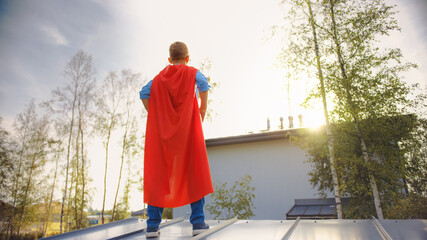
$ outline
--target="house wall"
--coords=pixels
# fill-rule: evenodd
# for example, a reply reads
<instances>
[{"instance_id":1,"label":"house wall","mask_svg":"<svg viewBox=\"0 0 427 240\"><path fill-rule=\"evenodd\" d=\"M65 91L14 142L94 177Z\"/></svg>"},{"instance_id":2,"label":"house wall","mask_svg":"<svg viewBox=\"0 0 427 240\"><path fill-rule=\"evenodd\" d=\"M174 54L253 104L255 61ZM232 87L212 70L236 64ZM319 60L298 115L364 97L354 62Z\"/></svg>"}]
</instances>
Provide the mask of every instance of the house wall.
<instances>
[{"instance_id":1,"label":"house wall","mask_svg":"<svg viewBox=\"0 0 427 240\"><path fill-rule=\"evenodd\" d=\"M252 177L252 185L255 189L254 212L256 216L252 219L286 219L286 214L294 204L294 199L301 198L314 198L316 193L310 184L308 173L311 168L308 163L304 163L307 158L304 151L284 138L279 140L272 140L248 143L235 144L207 147L213 182L218 183L228 182L228 186L230 186L243 175L248 174ZM174 218L182 216L189 217L190 210L189 206L174 209ZM213 200L209 196L205 198L207 205ZM206 219L212 219L212 217L205 209Z\"/></svg>"}]
</instances>

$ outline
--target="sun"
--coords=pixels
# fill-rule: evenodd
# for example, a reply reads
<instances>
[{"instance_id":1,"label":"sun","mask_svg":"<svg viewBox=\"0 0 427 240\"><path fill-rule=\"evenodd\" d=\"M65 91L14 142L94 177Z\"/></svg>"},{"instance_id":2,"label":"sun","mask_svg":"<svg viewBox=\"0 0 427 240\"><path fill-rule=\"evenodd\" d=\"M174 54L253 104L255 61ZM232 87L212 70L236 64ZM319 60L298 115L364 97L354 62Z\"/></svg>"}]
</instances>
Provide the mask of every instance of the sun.
<instances>
[{"instance_id":1,"label":"sun","mask_svg":"<svg viewBox=\"0 0 427 240\"><path fill-rule=\"evenodd\" d=\"M306 127L313 128L317 128L324 125L325 124L325 120L323 112L323 109L303 109L306 110L302 113L303 117L303 126Z\"/></svg>"}]
</instances>

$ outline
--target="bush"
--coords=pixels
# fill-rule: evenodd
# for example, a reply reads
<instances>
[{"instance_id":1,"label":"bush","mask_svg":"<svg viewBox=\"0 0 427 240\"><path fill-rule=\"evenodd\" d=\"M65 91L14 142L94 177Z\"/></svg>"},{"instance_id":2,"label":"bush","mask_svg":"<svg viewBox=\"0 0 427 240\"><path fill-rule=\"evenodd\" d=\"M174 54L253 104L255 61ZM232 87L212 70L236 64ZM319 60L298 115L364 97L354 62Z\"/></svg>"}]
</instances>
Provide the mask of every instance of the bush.
<instances>
[{"instance_id":1,"label":"bush","mask_svg":"<svg viewBox=\"0 0 427 240\"><path fill-rule=\"evenodd\" d=\"M210 195L213 200L213 204L207 204L206 208L212 216L213 214L215 219L229 219L234 217L238 217L240 219L248 219L255 216L253 211L254 207L253 202L255 196L253 192L256 189L250 185L252 179L250 175L245 175L238 180L234 182L234 185L230 188L227 187L227 183L218 184L214 184L215 192Z\"/></svg>"}]
</instances>

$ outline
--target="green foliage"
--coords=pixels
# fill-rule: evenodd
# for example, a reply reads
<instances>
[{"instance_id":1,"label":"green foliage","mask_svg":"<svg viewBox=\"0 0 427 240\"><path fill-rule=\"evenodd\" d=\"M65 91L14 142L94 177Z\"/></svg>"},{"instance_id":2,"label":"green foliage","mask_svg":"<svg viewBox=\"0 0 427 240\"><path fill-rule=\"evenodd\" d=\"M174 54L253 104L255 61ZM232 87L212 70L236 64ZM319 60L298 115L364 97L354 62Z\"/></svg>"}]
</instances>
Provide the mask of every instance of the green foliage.
<instances>
[{"instance_id":1,"label":"green foliage","mask_svg":"<svg viewBox=\"0 0 427 240\"><path fill-rule=\"evenodd\" d=\"M426 134L425 120L416 118L412 115L393 118L365 120L361 124L362 128L368 133L365 137L369 143L369 152L373 160L369 162L364 161L358 138L354 132L355 124L350 122L331 125L331 128L336 140L335 147L336 167L339 178L339 187L342 194L351 197L350 204L344 208L346 218L370 218L375 212L369 181L368 171L372 172L376 179L382 201L382 205L386 216L396 216L396 208L410 209L410 204L413 200L402 200L406 197L403 191L405 187L403 179L413 186L410 195L422 196L425 194L426 158L422 159L418 156L424 156L426 149L418 145L423 142L418 140L422 133ZM318 189L321 196L325 196L333 190L330 166L327 156L328 151L326 135L323 128L316 131L307 129L301 129L297 136L292 136L292 140L307 151L308 158L307 162L313 166L309 174L311 184ZM412 212L408 209L408 215ZM368 132L366 128L371 128Z\"/></svg>"},{"instance_id":2,"label":"green foliage","mask_svg":"<svg viewBox=\"0 0 427 240\"><path fill-rule=\"evenodd\" d=\"M6 167L0 171L5 174L9 175L10 179L0 179L2 189L1 200L6 203L7 215L2 215L11 223L7 231L11 234L15 234L19 235L27 229L33 224L38 224L41 220L35 212L37 210L35 206L43 201L48 196L44 190L44 170L51 147L51 140L49 134L49 123L46 116L39 117L37 113L34 101L31 101L23 112L18 115L14 125L16 137L13 143L6 133L2 134L2 147L6 147L6 154L2 154L1 165Z\"/></svg>"},{"instance_id":3,"label":"green foliage","mask_svg":"<svg viewBox=\"0 0 427 240\"><path fill-rule=\"evenodd\" d=\"M125 219L131 217L131 212L129 210L129 206L128 202L126 202L122 201L117 204L115 212L114 221Z\"/></svg>"},{"instance_id":4,"label":"green foliage","mask_svg":"<svg viewBox=\"0 0 427 240\"><path fill-rule=\"evenodd\" d=\"M122 94L119 95L120 99L120 114L118 114L119 132L120 130L122 136L119 144L121 147L121 164L113 207L112 218L114 220L121 219L125 216L130 216L128 212L129 208L129 193L133 182L132 177L134 175L132 172L132 163L138 156L143 148L141 139L137 138L138 128L136 113L138 108L137 101L135 101L133 93L137 92L140 84L140 74L133 73L131 70L126 69L121 71L121 75L118 79L117 85L118 89ZM126 161L128 169L127 179L122 197L120 203L117 202L122 178L123 166ZM116 209L122 212L116 215Z\"/></svg>"},{"instance_id":5,"label":"green foliage","mask_svg":"<svg viewBox=\"0 0 427 240\"><path fill-rule=\"evenodd\" d=\"M90 185L91 175L88 171L90 164L87 139L93 138L88 131L93 129L104 138L114 130L120 128L122 134L119 143L122 150L122 167L126 166L128 170L126 184L118 185L117 193L123 189L123 195L117 204L116 219L129 218L129 194L136 178L143 175L139 168L135 168L134 164L141 165L134 160L142 157L143 139L138 122L146 115L139 115L140 101L136 101L134 93L140 88L140 75L125 69L119 75L112 71L106 78L104 88L96 93L100 98L95 101L95 70L92 65L92 57L80 49L64 69L65 83L53 91L51 99L41 104L50 117L39 117L33 101L15 120L13 136L0 127L0 200L5 203L0 210L1 219L10 222L7 232L10 236L23 239L30 236L26 231L38 231L42 237L53 221L60 222L52 216L61 214L61 224L56 233L80 229L88 226L87 213L83 210L88 208L92 200L93 189ZM54 203L59 194L64 199L60 206ZM101 116L94 115L94 109L99 111ZM62 186L62 192L58 191L59 182ZM51 138L50 134L54 135L55 139Z\"/></svg>"},{"instance_id":6,"label":"green foliage","mask_svg":"<svg viewBox=\"0 0 427 240\"><path fill-rule=\"evenodd\" d=\"M408 198L400 200L394 207L387 212L387 216L388 218L397 219L406 219L410 218L415 219L427 219L427 197L416 193L412 194L408 197Z\"/></svg>"},{"instance_id":7,"label":"green foliage","mask_svg":"<svg viewBox=\"0 0 427 240\"><path fill-rule=\"evenodd\" d=\"M405 156L408 160L405 167L406 173L405 179L409 186L411 191L425 197L427 196L427 119L418 119L418 125L415 126L413 133L410 138L405 141L400 142L400 147L405 150L406 153Z\"/></svg>"},{"instance_id":8,"label":"green foliage","mask_svg":"<svg viewBox=\"0 0 427 240\"><path fill-rule=\"evenodd\" d=\"M217 115L212 108L212 105L214 101L211 95L212 94L214 93L215 89L217 89L220 85L217 81L213 80L212 79L210 75L210 71L212 67L212 63L210 59L209 58L205 58L200 64L199 70L207 77L208 83L211 87L209 90L208 105L207 111L206 114L206 120L211 121L212 121L215 116Z\"/></svg>"},{"instance_id":9,"label":"green foliage","mask_svg":"<svg viewBox=\"0 0 427 240\"><path fill-rule=\"evenodd\" d=\"M227 183L218 184L214 184L215 192L210 195L213 200L213 204L207 204L206 208L214 217L214 219L229 219L234 217L238 217L240 219L248 219L255 216L253 210L254 208L253 201L256 195L252 192L256 189L250 185L252 179L250 175L246 175L242 177L241 176L240 180L234 182L233 186L230 188L227 187Z\"/></svg>"},{"instance_id":10,"label":"green foliage","mask_svg":"<svg viewBox=\"0 0 427 240\"><path fill-rule=\"evenodd\" d=\"M162 215L162 218L165 219L173 219L173 208L164 208Z\"/></svg>"},{"instance_id":11,"label":"green foliage","mask_svg":"<svg viewBox=\"0 0 427 240\"><path fill-rule=\"evenodd\" d=\"M425 147L422 143L425 138L419 129L425 129L422 125L423 120L407 111L411 105L409 98L412 89L403 81L403 73L412 68L417 68L415 64L402 62L403 56L399 48L386 49L382 47L379 39L383 40L393 31L400 30L395 17L397 13L394 6L389 6L382 0L285 0L289 7L287 19L292 25L288 30L288 42L281 55L282 65L294 71L305 70L310 77L323 71L328 99L334 103L334 108L330 111L335 159L334 167L337 171L341 193L352 198L350 205L346 209L346 217L364 218L382 210L374 207L372 197L377 203L381 200L382 208L387 212L404 197L402 191L405 180L418 193L423 192L423 180L426 176L425 157ZM303 140L297 140L307 151L314 170L310 174L312 184L318 188L321 195L325 195L333 189L332 180L329 170L327 140L323 132L306 134ZM321 61L319 65L315 64L314 37L310 24L314 22L317 33L317 44ZM320 86L316 86L304 104L314 104L321 95ZM313 19L308 13L310 3L314 13ZM378 191L373 190L374 186L371 180L377 184Z\"/></svg>"},{"instance_id":12,"label":"green foliage","mask_svg":"<svg viewBox=\"0 0 427 240\"><path fill-rule=\"evenodd\" d=\"M16 168L13 157L15 154L14 144L11 138L9 133L4 129L0 126L0 189L3 189L0 192L0 200L5 201L11 194L13 183L12 179L14 174L14 169ZM5 216L9 216L4 214L0 213L0 215ZM2 121L2 119L0 116L0 125Z\"/></svg>"}]
</instances>

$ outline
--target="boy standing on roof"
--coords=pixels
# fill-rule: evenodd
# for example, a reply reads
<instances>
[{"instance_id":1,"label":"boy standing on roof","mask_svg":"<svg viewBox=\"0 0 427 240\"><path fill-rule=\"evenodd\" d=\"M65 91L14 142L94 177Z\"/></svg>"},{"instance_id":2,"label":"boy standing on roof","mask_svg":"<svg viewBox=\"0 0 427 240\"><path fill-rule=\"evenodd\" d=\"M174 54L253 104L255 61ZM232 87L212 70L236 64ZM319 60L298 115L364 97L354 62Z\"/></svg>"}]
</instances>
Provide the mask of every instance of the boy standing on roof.
<instances>
[{"instance_id":1,"label":"boy standing on roof","mask_svg":"<svg viewBox=\"0 0 427 240\"><path fill-rule=\"evenodd\" d=\"M146 237L157 237L160 233L159 229L163 208L172 208L191 204L192 211L189 222L193 225L193 235L199 234L210 227L204 222L205 215L203 211L204 201L204 196L213 192L211 177L202 127L202 122L206 114L209 86L206 77L195 68L188 66L189 54L187 46L181 42L174 42L169 49L169 61L172 65L165 67L155 78L142 88L140 94L144 107L148 112L145 145L144 164L144 202L148 204L148 216ZM199 109L195 88L196 84L201 98L201 105Z\"/></svg>"}]
</instances>

